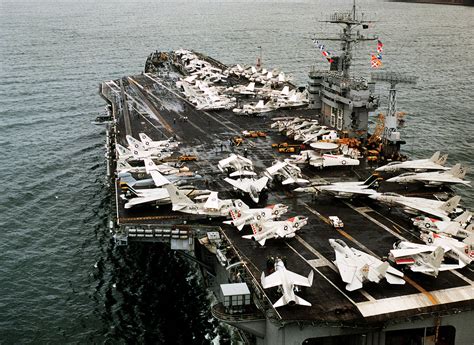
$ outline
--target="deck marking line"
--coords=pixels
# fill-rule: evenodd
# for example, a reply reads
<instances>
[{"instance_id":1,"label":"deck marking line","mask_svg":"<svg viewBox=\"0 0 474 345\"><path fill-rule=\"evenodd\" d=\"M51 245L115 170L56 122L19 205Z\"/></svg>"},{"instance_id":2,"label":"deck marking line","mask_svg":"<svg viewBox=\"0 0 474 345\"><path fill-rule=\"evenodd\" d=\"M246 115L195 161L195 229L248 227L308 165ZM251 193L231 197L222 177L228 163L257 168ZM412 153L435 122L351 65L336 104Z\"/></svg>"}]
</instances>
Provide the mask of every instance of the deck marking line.
<instances>
[{"instance_id":1,"label":"deck marking line","mask_svg":"<svg viewBox=\"0 0 474 345\"><path fill-rule=\"evenodd\" d=\"M405 275L404 275L403 279L406 281L415 288L428 298L433 305L437 305L439 304L439 300L434 296L422 287L417 283Z\"/></svg>"}]
</instances>

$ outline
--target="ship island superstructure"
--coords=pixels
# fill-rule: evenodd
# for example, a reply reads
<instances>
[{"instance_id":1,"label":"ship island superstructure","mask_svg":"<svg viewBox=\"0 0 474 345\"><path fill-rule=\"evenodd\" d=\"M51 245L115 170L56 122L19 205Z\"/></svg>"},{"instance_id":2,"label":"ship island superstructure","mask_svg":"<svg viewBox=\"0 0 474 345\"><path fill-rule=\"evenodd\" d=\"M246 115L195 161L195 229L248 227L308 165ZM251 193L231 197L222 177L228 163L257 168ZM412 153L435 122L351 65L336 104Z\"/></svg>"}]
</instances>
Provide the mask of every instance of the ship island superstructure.
<instances>
[{"instance_id":1,"label":"ship island superstructure","mask_svg":"<svg viewBox=\"0 0 474 345\"><path fill-rule=\"evenodd\" d=\"M264 246L242 237L253 233L248 226L239 231L219 217L207 217L173 211L169 203L152 203L130 207L131 194L139 192L139 187L130 187L118 174L119 146L128 147L127 136L138 138L142 132L154 140L170 139L180 142L178 149L163 161L178 169L187 168L178 178L197 189L219 191L219 199L248 199L232 189L224 180L227 175L218 169L218 162L234 152L253 161L255 172L261 173L274 162L288 157L287 149L295 143L282 133L269 126L278 119L298 118L315 121L337 131L341 139L358 140L360 166L322 169L307 166L302 169L302 178L323 183L368 178L379 162L372 162L363 147L370 139L368 128L369 113L377 108L379 103L374 82L350 76L351 49L346 45L343 55L333 61L329 71L310 70L307 90L298 89L278 71L236 66L230 67L202 54L188 51L154 52L147 60L144 73L101 83L100 93L107 102L108 115L104 119L107 125L108 176L115 194L115 212L111 225L117 245L125 245L130 241L166 242L174 249L191 253L189 257L200 265L204 279L220 301L211 307L214 317L238 329L243 342L251 344L402 344L407 343L472 344L472 332L470 328L474 315L474 271L467 266L459 270L441 272L437 278L405 271L405 285L367 284L358 291L347 291L334 264L334 253L328 239L340 239L383 260L396 241L421 241L408 216L390 210L370 199L342 200L329 195L300 194L276 182L270 183L256 206L261 207L281 203L288 206L288 217L299 215L307 218L307 224L291 238L269 240ZM275 260L284 261L288 269L306 277L310 269L314 275L311 286L302 288L298 295L311 303L311 307L298 305L274 307L281 294L277 288L264 289L261 282L262 273L271 274ZM224 79L214 80L216 93L208 94L208 87L191 87L197 67L191 65L190 54L199 58L200 64L216 70L229 71ZM433 190L418 186L401 187L381 181L380 189L412 196L433 196ZM400 138L385 126L390 137L380 133L379 143L390 145L390 156L398 151ZM362 23L356 19L355 10L346 14L336 13L329 21L348 24L349 28ZM137 180L146 176L142 161L130 159L127 170ZM449 189L436 190L436 197L447 199L452 195ZM330 216L344 220L344 228L331 226ZM344 45L354 39L349 30L343 33ZM245 135L243 131L265 135Z\"/></svg>"}]
</instances>

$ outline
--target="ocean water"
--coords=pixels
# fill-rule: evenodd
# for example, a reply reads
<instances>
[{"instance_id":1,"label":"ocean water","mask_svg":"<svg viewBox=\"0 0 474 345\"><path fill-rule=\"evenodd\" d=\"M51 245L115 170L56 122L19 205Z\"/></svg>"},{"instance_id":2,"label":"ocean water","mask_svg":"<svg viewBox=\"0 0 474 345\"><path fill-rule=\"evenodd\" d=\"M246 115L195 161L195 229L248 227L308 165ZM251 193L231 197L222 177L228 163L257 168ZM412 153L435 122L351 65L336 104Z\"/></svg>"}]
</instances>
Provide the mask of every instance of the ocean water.
<instances>
[{"instance_id":1,"label":"ocean water","mask_svg":"<svg viewBox=\"0 0 474 345\"><path fill-rule=\"evenodd\" d=\"M104 104L97 92L101 81L141 72L147 55L153 51L186 48L203 52L225 63L254 63L262 46L264 65L279 68L293 75L296 84L304 85L309 66L328 67L319 52L312 47L311 37L327 37L334 29L320 21L335 9L350 9L351 1L208 2L110 1L2 1L0 5L0 145L3 157L0 172L5 187L0 200L0 343L135 343L192 344L206 342L206 334L215 335L215 326L206 307L206 297L193 268L183 258L160 245L132 245L127 248L115 248L107 228L111 194L105 184L104 129L90 124ZM473 167L474 51L472 33L473 7L364 1L357 4L375 21L370 28L384 43L383 68L418 76L417 85L398 85L398 108L408 113L403 135L407 142L404 151L414 158L426 157L438 149L449 154L449 164L460 162ZM370 72L369 54L376 50L372 42L358 45L354 69L365 76ZM465 205L474 207L474 192L459 188ZM329 51L339 49L334 41L325 41ZM386 107L387 84L380 91Z\"/></svg>"}]
</instances>

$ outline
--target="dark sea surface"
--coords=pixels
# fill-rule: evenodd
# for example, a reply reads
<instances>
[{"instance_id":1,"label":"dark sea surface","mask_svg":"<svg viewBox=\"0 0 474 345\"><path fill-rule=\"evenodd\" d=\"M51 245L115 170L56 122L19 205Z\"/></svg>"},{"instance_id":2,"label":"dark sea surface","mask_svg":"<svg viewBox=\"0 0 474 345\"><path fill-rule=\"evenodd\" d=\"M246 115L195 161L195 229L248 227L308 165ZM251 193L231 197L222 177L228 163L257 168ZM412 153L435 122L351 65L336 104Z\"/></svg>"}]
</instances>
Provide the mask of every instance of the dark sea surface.
<instances>
[{"instance_id":1,"label":"dark sea surface","mask_svg":"<svg viewBox=\"0 0 474 345\"><path fill-rule=\"evenodd\" d=\"M132 245L127 248L114 248L108 229L111 196L105 183L104 129L90 124L105 103L98 95L99 82L141 72L147 55L154 50L193 49L207 54L225 63L254 63L262 45L264 66L280 68L293 75L296 84L305 85L310 65L328 68L320 53L313 48L311 39L315 34L335 32L330 26L319 22L335 9L349 9L352 1L269 2L223 3L211 2L105 1L13 2L1 0L0 5L0 145L2 153L0 173L4 186L0 204L0 343L145 343L184 344L201 343L206 333L213 333L214 326L206 307L207 300L192 267L179 256L158 245ZM384 43L383 70L395 70L420 77L417 85L398 85L398 108L409 113L403 135L408 142L403 151L415 158L430 156L437 149L449 154L449 164L461 162L473 168L474 64L474 42L472 35L473 7L365 1L358 4L367 15L378 20L371 29ZM359 44L354 70L368 76L371 52L376 51L375 42ZM459 188L465 205L474 208L474 194L471 189ZM386 108L387 86L380 85L383 103ZM325 41L330 51L338 49L336 41Z\"/></svg>"}]
</instances>

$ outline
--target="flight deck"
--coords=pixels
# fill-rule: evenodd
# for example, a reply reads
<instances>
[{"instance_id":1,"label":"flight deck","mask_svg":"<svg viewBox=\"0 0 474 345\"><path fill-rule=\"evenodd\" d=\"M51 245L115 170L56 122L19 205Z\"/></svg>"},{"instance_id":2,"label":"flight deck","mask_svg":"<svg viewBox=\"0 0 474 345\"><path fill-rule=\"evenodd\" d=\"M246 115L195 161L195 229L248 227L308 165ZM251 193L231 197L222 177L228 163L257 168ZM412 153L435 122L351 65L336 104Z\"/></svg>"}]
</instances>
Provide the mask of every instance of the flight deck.
<instances>
[{"instance_id":1,"label":"flight deck","mask_svg":"<svg viewBox=\"0 0 474 345\"><path fill-rule=\"evenodd\" d=\"M221 223L226 219L190 215L172 211L170 205L159 206L151 205L128 209L124 207L124 192L115 178L117 234L130 240L154 240L163 229L168 229L179 238L192 242L192 237L201 237L208 231L219 231L229 262L241 261L244 272L240 279L249 285L260 309L255 315L256 320L265 316L282 324L293 323L335 325L342 327L377 327L386 323L427 317L435 314L439 316L472 310L474 306L474 271L468 266L460 270L440 272L437 278L405 270L405 285L390 285L384 280L379 284L365 283L361 290L347 291L334 263L335 255L328 239L341 239L350 246L384 260L396 241L403 240L420 243L419 231L414 228L408 215L397 209L391 209L367 198L341 199L325 194L294 193L293 187L270 182L257 207L280 203L287 205L289 209L282 219L300 215L308 217L308 223L290 239L269 239L262 247L258 242L241 238L253 232L247 225L240 233L235 227ZM108 130L111 147L116 143L127 147L126 134L137 138L142 131L155 140L173 137L181 144L168 162L179 162L181 156L196 156L196 161L182 161L189 169L203 177L192 182L196 187L219 192L219 199L240 198L251 204L223 180L226 176L217 167L218 162L233 153L244 155L253 161L255 170L259 175L276 160L288 158L290 154L277 152L270 144L288 141L286 137L270 127L273 118L288 117L318 118L313 110L305 108L288 110L280 109L258 116L239 116L228 110L197 110L174 85L180 75L175 71L160 71L156 73L145 73L102 83L101 93L111 107L112 119ZM289 270L304 276L314 270L313 285L297 294L311 303L312 307L298 306L271 307L282 296L276 288L263 290L259 278L267 268L268 257L284 257ZM356 169L350 167L319 169L309 166L302 168L303 178L324 182L363 180L371 175L376 166L363 161ZM412 187L406 189L393 184L381 184L382 189L413 196L427 196L433 194L431 189ZM267 137L246 138L237 146L231 140L237 136L241 137L244 130L264 131ZM343 229L335 229L329 222L328 216L338 216L345 224ZM114 162L110 159L110 176L114 178ZM449 190L443 190L438 193L448 199Z\"/></svg>"}]
</instances>

